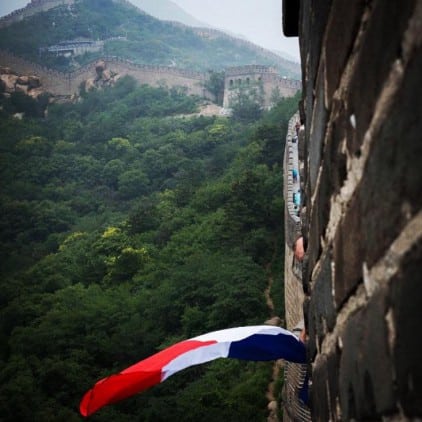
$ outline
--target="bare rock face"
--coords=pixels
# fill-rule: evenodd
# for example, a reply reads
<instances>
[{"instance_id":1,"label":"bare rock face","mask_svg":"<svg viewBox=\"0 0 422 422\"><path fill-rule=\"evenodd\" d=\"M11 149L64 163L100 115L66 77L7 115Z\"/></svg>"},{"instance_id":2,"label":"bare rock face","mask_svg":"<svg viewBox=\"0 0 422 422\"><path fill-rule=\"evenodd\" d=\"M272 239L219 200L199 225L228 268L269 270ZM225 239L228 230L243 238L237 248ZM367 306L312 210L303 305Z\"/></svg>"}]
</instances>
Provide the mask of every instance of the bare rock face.
<instances>
[{"instance_id":1,"label":"bare rock face","mask_svg":"<svg viewBox=\"0 0 422 422\"><path fill-rule=\"evenodd\" d=\"M106 63L102 60L98 62L97 62L95 66L95 69L97 73L97 75L101 77L101 76L106 68Z\"/></svg>"},{"instance_id":2,"label":"bare rock face","mask_svg":"<svg viewBox=\"0 0 422 422\"><path fill-rule=\"evenodd\" d=\"M12 72L11 68L7 67L0 66L0 74L11 74Z\"/></svg>"},{"instance_id":3,"label":"bare rock face","mask_svg":"<svg viewBox=\"0 0 422 422\"><path fill-rule=\"evenodd\" d=\"M10 68L6 67L0 67L0 94L8 99L13 93L19 92L29 96L32 98L36 99L45 92L42 86L41 81L39 77L35 75L18 75L13 72Z\"/></svg>"},{"instance_id":4,"label":"bare rock face","mask_svg":"<svg viewBox=\"0 0 422 422\"><path fill-rule=\"evenodd\" d=\"M15 85L17 81L18 77L18 76L11 74L2 74L4 75L0 75L0 79L1 79L5 86L5 92L9 93L13 93L15 90Z\"/></svg>"},{"instance_id":5,"label":"bare rock face","mask_svg":"<svg viewBox=\"0 0 422 422\"><path fill-rule=\"evenodd\" d=\"M112 70L108 69L106 64L103 60L96 62L95 69L95 77L94 75L86 80L85 81L85 88L87 91L95 89L102 89L106 87L110 87L114 85L121 76Z\"/></svg>"},{"instance_id":6,"label":"bare rock face","mask_svg":"<svg viewBox=\"0 0 422 422\"><path fill-rule=\"evenodd\" d=\"M102 79L105 81L110 81L111 77L111 73L110 70L106 69L102 72Z\"/></svg>"},{"instance_id":7,"label":"bare rock face","mask_svg":"<svg viewBox=\"0 0 422 422\"><path fill-rule=\"evenodd\" d=\"M17 80L17 84L24 85L28 85L29 81L29 76L19 76Z\"/></svg>"},{"instance_id":8,"label":"bare rock face","mask_svg":"<svg viewBox=\"0 0 422 422\"><path fill-rule=\"evenodd\" d=\"M31 90L32 89L38 88L41 86L41 82L39 77L34 75L30 75L29 77L28 75L28 84Z\"/></svg>"},{"instance_id":9,"label":"bare rock face","mask_svg":"<svg viewBox=\"0 0 422 422\"><path fill-rule=\"evenodd\" d=\"M28 90L27 95L35 99L39 97L39 96L45 92L42 87L37 87L39 88L36 88Z\"/></svg>"},{"instance_id":10,"label":"bare rock face","mask_svg":"<svg viewBox=\"0 0 422 422\"><path fill-rule=\"evenodd\" d=\"M15 92L20 92L26 94L28 94L28 85L24 85L17 83L15 86Z\"/></svg>"},{"instance_id":11,"label":"bare rock face","mask_svg":"<svg viewBox=\"0 0 422 422\"><path fill-rule=\"evenodd\" d=\"M96 86L95 79L93 78L88 78L85 83L85 87L86 91L89 91L97 88Z\"/></svg>"}]
</instances>

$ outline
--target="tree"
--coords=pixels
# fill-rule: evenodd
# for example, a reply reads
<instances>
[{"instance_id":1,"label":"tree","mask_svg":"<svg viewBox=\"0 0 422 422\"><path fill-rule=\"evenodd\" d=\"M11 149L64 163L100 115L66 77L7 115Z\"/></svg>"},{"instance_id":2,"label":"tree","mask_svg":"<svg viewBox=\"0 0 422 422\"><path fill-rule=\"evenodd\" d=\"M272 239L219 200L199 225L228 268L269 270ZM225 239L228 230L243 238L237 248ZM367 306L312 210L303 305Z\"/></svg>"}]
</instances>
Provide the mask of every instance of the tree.
<instances>
[{"instance_id":1,"label":"tree","mask_svg":"<svg viewBox=\"0 0 422 422\"><path fill-rule=\"evenodd\" d=\"M229 105L233 113L233 118L241 121L248 122L259 119L262 115L264 104L264 95L262 82L258 81L259 82L252 82L248 85L242 84L231 88L230 99Z\"/></svg>"},{"instance_id":2,"label":"tree","mask_svg":"<svg viewBox=\"0 0 422 422\"><path fill-rule=\"evenodd\" d=\"M132 169L120 174L118 177L118 191L123 199L132 199L143 195L148 192L149 180L146 174L142 170L138 169Z\"/></svg>"},{"instance_id":3,"label":"tree","mask_svg":"<svg viewBox=\"0 0 422 422\"><path fill-rule=\"evenodd\" d=\"M223 105L224 90L225 76L224 72L218 72L211 70L208 73L209 77L204 84L204 87L214 96L215 102L219 105Z\"/></svg>"}]
</instances>

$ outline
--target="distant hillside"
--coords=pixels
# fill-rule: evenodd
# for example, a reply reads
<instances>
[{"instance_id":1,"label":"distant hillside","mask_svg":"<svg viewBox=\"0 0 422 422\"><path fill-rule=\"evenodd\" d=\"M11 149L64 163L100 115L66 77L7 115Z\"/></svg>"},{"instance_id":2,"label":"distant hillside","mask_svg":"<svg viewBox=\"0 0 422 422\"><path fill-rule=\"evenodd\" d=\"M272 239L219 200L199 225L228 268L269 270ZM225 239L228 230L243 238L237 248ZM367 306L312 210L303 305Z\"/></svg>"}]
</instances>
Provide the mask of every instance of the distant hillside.
<instances>
[{"instance_id":1,"label":"distant hillside","mask_svg":"<svg viewBox=\"0 0 422 422\"><path fill-rule=\"evenodd\" d=\"M176 21L184 24L188 26L199 27L205 27L210 26L198 20L189 14L183 9L173 2L169 0L130 0L133 4L142 10L151 15L161 20Z\"/></svg>"},{"instance_id":2,"label":"distant hillside","mask_svg":"<svg viewBox=\"0 0 422 422\"><path fill-rule=\"evenodd\" d=\"M249 64L258 64L274 66L283 76L298 78L300 73L299 65L289 62L266 50L218 31L193 29L184 25L161 21L141 11L127 2L115 2L111 0L81 0L70 6L59 7L35 15L0 29L0 49L10 50L15 54L43 65L63 71L74 69L104 55L117 56L142 64L163 65L202 71L211 69L220 70L233 66L239 66ZM39 49L76 39L102 40L104 43L101 51L91 51L77 56L71 55L66 56Z\"/></svg>"}]
</instances>

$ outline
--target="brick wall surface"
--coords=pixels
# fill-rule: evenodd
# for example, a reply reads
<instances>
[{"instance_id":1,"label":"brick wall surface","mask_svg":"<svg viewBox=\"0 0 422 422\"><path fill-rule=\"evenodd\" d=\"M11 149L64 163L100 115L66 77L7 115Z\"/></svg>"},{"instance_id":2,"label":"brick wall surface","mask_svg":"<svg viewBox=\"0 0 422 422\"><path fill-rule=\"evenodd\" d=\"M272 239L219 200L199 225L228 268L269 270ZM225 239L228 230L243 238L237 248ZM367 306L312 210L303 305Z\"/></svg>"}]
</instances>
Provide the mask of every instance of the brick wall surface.
<instances>
[{"instance_id":1,"label":"brick wall surface","mask_svg":"<svg viewBox=\"0 0 422 422\"><path fill-rule=\"evenodd\" d=\"M422 340L419 334L422 324L422 91L422 1L344 0L321 1L301 0L299 34L303 75L302 119L306 128L298 150L303 154L302 231L305 239L306 253L302 276L307 295L305 320L309 339L308 345L312 383L311 392L312 419L316 421L357 420L420 420L422 416Z\"/></svg>"}]
</instances>

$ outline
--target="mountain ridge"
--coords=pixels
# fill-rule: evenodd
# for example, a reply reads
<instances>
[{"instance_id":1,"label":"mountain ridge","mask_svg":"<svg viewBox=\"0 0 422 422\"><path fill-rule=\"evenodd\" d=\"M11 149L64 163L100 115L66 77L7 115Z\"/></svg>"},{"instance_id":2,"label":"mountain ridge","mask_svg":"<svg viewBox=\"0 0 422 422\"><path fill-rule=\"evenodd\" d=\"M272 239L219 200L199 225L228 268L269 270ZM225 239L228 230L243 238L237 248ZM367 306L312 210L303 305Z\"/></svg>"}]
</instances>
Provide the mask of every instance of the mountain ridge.
<instances>
[{"instance_id":1,"label":"mountain ridge","mask_svg":"<svg viewBox=\"0 0 422 422\"><path fill-rule=\"evenodd\" d=\"M95 39L105 39L105 51L100 55L119 55L126 59L145 64L171 65L198 70L214 69L218 70L232 66L251 64L264 64L277 68L283 76L297 78L300 74L299 64L284 59L272 52L247 41L232 36L223 31L209 28L192 28L178 22L160 21L144 12L126 0L93 0L89 2L82 0L49 0L40 2L41 8L49 4L57 6L47 11L40 11L44 18L41 23L38 13L11 23L6 27L0 28L0 48L10 50L27 59L44 63L51 67L61 70L68 65L78 66L88 59L95 59L95 55L83 58L73 58L66 63L65 58L39 57L37 49L68 39L80 37ZM126 35L128 39L116 41L116 36ZM38 3L32 3L25 10L33 10ZM61 4L67 7L56 7Z\"/></svg>"}]
</instances>

